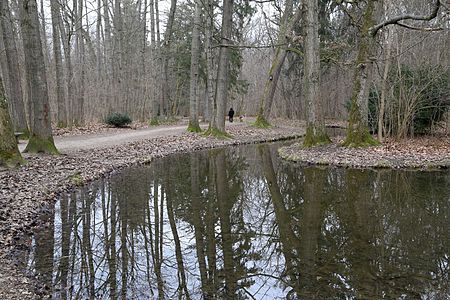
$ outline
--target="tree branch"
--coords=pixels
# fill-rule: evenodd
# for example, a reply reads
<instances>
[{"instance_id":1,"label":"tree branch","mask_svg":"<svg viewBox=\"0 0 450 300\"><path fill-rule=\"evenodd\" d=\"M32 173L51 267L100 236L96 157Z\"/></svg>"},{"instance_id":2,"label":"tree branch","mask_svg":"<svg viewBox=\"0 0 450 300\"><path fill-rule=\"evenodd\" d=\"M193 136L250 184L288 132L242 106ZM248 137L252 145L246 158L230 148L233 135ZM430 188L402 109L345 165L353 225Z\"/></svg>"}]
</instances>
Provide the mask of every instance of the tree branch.
<instances>
[{"instance_id":1,"label":"tree branch","mask_svg":"<svg viewBox=\"0 0 450 300\"><path fill-rule=\"evenodd\" d=\"M435 28L431 27L417 27L401 23L397 23L398 26L413 30L424 31L430 31L434 32L435 31L440 31L444 29L440 27Z\"/></svg>"},{"instance_id":2,"label":"tree branch","mask_svg":"<svg viewBox=\"0 0 450 300\"><path fill-rule=\"evenodd\" d=\"M375 36L379 30L389 25L399 25L405 27L404 24L399 23L400 21L407 20L428 21L432 20L436 17L438 12L441 5L440 0L436 0L435 4L433 9L429 15L421 16L410 14L405 14L397 16L394 17L385 21L374 26L369 29L369 33L373 36Z\"/></svg>"}]
</instances>

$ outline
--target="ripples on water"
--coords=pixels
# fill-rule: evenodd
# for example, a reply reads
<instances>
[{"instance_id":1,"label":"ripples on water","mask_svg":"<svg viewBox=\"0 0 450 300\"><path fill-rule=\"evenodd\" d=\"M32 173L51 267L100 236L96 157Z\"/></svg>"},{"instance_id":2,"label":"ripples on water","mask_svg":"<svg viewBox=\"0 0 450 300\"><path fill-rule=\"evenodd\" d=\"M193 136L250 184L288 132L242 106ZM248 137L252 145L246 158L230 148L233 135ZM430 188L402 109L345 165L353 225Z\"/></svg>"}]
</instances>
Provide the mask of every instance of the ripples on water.
<instances>
[{"instance_id":1,"label":"ripples on water","mask_svg":"<svg viewBox=\"0 0 450 300\"><path fill-rule=\"evenodd\" d=\"M106 179L95 182L75 193L62 196L56 204L54 215L43 215L52 225L46 230L38 230L33 237L33 251L28 260L29 269L53 290L53 297L61 299L327 299L450 299L449 271L450 211L450 172L430 172L379 170L359 170L336 168L306 168L290 163L280 163L276 156L276 145L253 145L173 156L156 161L149 166L132 168Z\"/></svg>"}]
</instances>

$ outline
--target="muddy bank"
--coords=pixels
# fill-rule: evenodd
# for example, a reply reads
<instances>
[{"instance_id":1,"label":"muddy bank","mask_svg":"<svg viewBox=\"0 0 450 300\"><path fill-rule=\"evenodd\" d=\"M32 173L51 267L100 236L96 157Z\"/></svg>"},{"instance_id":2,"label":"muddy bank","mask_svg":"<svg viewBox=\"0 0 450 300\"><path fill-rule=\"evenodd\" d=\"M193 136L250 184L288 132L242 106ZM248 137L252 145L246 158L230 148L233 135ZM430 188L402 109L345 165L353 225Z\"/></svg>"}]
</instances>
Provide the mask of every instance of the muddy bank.
<instances>
[{"instance_id":1,"label":"muddy bank","mask_svg":"<svg viewBox=\"0 0 450 300\"><path fill-rule=\"evenodd\" d=\"M227 129L235 138L223 140L203 137L195 134L184 133L180 135L160 137L113 147L77 151L68 155L52 156L26 156L28 163L16 170L0 172L0 299L41 299L46 297L50 287L36 285L36 281L23 272L33 232L46 225L39 222L37 217L46 207L49 202L54 200L58 194L69 191L77 186L99 178L104 175L134 165L148 163L154 159L175 153L232 145L271 141L302 136L303 132L302 128L282 127L275 127L268 130L254 128L247 126L238 126Z\"/></svg>"}]
</instances>

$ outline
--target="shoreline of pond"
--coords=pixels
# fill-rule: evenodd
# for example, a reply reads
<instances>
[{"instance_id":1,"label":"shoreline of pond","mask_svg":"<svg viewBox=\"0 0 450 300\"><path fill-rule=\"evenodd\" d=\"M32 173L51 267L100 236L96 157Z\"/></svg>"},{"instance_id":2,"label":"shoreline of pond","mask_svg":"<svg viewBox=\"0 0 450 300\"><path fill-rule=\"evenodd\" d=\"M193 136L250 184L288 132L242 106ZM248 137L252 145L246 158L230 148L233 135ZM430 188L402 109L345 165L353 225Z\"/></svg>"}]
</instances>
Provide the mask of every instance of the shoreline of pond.
<instances>
[{"instance_id":1,"label":"shoreline of pond","mask_svg":"<svg viewBox=\"0 0 450 300\"><path fill-rule=\"evenodd\" d=\"M16 169L0 172L0 299L44 299L49 296L50 287L42 286L36 279L25 273L26 256L32 244L31 238L34 232L48 225L39 220L39 216L47 211L51 201L56 201L58 196L105 176L112 174L128 167L147 164L155 159L164 157L172 154L217 148L228 146L268 142L299 138L304 135L304 127L273 127L269 129L259 129L249 126L231 126L226 130L234 137L230 139L219 139L186 132L181 135L158 137L108 148L102 148L78 151L65 155L54 156L44 155L26 157L27 164Z\"/></svg>"},{"instance_id":2,"label":"shoreline of pond","mask_svg":"<svg viewBox=\"0 0 450 300\"><path fill-rule=\"evenodd\" d=\"M54 156L27 156L28 163L18 169L0 172L0 299L41 299L47 296L50 288L38 285L36 280L23 273L25 256L31 246L32 233L47 225L39 221L38 217L47 210L48 204L56 200L57 196L102 177L107 176L128 167L149 164L152 160L174 154L237 145L269 142L297 138L304 136L304 127L283 126L266 129L259 129L245 125L227 128L228 132L233 135L233 139L217 139L187 132L180 135L153 138L112 147L77 151L66 155ZM389 141L383 146L364 149L351 149L339 147L339 138L333 138L334 144L308 149L302 149L299 144L286 147L279 151L279 155L290 161L301 161L293 155L300 155L306 165L340 165L344 167L360 168L365 166L356 164L358 158L363 161L369 161L368 156L382 154L386 156L399 158L410 150L408 146ZM442 149L450 146L450 136L440 140L435 139L431 142L439 145L431 150L421 145L422 156L415 152L410 161L418 168L429 169L429 164L423 164L444 157L443 167L450 168L450 151L442 153ZM413 160L423 156L422 166L418 165L419 160ZM324 157L328 159L328 163L324 162ZM393 166L394 169L402 166ZM421 142L426 144L431 141Z\"/></svg>"},{"instance_id":3,"label":"shoreline of pond","mask_svg":"<svg viewBox=\"0 0 450 300\"><path fill-rule=\"evenodd\" d=\"M365 148L349 148L341 146L344 137L335 137L331 139L333 143L309 148L304 148L298 143L278 149L278 154L283 160L310 166L325 166L363 169L367 168L378 169L429 170L445 170L450 169L450 136L438 137L427 136L403 141L397 141L390 139L386 141L380 146L373 146Z\"/></svg>"}]
</instances>

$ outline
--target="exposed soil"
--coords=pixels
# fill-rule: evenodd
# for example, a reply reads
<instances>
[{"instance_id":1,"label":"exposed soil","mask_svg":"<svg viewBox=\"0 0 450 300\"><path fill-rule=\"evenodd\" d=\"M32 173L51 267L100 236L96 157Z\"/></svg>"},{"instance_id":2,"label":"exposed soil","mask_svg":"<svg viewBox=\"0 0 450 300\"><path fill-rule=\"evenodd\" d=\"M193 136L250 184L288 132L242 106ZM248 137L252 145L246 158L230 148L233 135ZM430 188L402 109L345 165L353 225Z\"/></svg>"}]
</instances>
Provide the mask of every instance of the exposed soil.
<instances>
[{"instance_id":1,"label":"exposed soil","mask_svg":"<svg viewBox=\"0 0 450 300\"><path fill-rule=\"evenodd\" d=\"M279 122L277 127L266 129L257 129L240 122L232 124L227 123L227 131L233 135L233 139L221 139L209 138L196 134L187 133L185 125L164 126L147 128L141 126L125 129L113 129L100 126L68 132L59 133L55 140L57 147L63 154L58 156L26 156L27 164L15 170L0 171L0 299L41 299L49 296L50 287L42 286L33 278L24 273L26 258L30 249L32 232L44 226L38 218L50 202L55 200L58 194L63 193L102 176L133 165L148 163L154 159L175 153L232 145L270 141L302 136L304 132L303 123ZM289 160L307 164L335 165L349 167L383 167L406 168L450 168L450 136L445 136L420 138L401 142L389 140L382 146L363 149L347 149L339 146L340 138L334 138L334 144L303 150L299 144L280 149L280 155ZM22 142L20 146L24 148L26 144ZM90 132L87 135L79 132Z\"/></svg>"}]
</instances>

